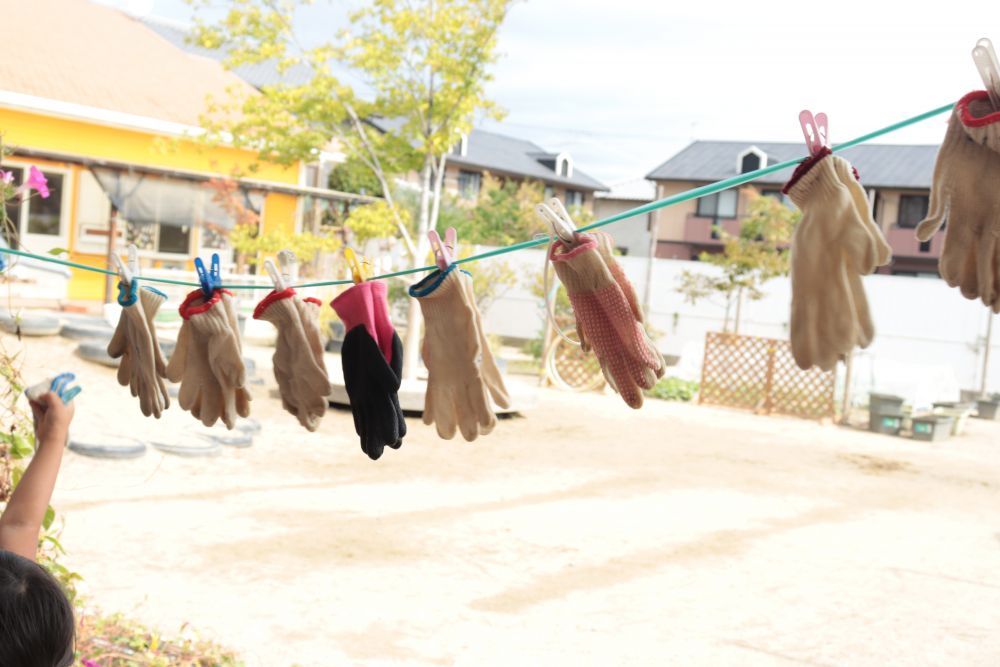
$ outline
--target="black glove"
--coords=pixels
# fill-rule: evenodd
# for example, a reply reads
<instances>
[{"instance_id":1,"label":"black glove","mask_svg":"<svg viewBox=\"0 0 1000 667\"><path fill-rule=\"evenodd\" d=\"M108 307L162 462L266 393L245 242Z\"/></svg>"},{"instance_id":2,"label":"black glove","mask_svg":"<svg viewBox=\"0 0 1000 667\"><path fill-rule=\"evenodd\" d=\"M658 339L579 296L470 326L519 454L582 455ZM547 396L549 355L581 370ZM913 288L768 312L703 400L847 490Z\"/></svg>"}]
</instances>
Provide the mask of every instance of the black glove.
<instances>
[{"instance_id":1,"label":"black glove","mask_svg":"<svg viewBox=\"0 0 1000 667\"><path fill-rule=\"evenodd\" d=\"M353 327L345 336L341 352L345 387L349 396L356 429L364 452L374 461L382 455L385 445L398 450L407 431L397 394L400 384L403 351L401 341L394 332L392 344L392 364L388 363L363 324Z\"/></svg>"}]
</instances>

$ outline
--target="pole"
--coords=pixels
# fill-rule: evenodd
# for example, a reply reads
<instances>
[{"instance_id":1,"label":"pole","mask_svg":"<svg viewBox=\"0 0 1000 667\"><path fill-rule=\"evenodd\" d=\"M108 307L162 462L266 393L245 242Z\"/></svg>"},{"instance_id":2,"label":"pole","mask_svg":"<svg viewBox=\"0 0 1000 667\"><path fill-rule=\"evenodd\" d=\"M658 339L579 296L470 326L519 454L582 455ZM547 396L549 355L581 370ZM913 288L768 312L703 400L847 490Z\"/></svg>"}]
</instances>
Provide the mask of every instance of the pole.
<instances>
[{"instance_id":1,"label":"pole","mask_svg":"<svg viewBox=\"0 0 1000 667\"><path fill-rule=\"evenodd\" d=\"M842 400L840 424L848 425L850 420L851 394L851 388L853 361L854 350L852 350L846 355L845 362L844 390Z\"/></svg>"},{"instance_id":2,"label":"pole","mask_svg":"<svg viewBox=\"0 0 1000 667\"><path fill-rule=\"evenodd\" d=\"M656 253L658 245L658 221L656 212L650 212L647 227L650 233L649 250L647 261L642 308L644 315L648 318L650 314L652 294L653 271L656 259Z\"/></svg>"},{"instance_id":3,"label":"pole","mask_svg":"<svg viewBox=\"0 0 1000 667\"><path fill-rule=\"evenodd\" d=\"M107 256L107 266L110 267L114 265L113 257L116 251L116 240L118 228L118 212L116 207L112 206L109 221ZM111 275L106 275L105 286L104 303L112 303L114 300L114 283L115 277Z\"/></svg>"},{"instance_id":4,"label":"pole","mask_svg":"<svg viewBox=\"0 0 1000 667\"><path fill-rule=\"evenodd\" d=\"M992 327L994 316L993 310L987 309L988 317L984 351L980 389L980 396L985 396L986 393L988 368L991 344L992 331Z\"/></svg>"}]
</instances>

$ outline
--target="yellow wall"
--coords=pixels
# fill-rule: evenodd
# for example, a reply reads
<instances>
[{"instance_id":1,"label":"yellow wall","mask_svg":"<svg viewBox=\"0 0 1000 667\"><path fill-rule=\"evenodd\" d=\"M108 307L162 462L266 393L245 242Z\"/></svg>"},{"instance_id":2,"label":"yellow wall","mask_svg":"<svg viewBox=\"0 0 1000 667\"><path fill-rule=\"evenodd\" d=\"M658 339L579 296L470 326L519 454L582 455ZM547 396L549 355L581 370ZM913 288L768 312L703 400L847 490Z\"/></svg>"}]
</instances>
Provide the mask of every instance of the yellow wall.
<instances>
[{"instance_id":1,"label":"yellow wall","mask_svg":"<svg viewBox=\"0 0 1000 667\"><path fill-rule=\"evenodd\" d=\"M0 131L6 146L44 150L163 168L225 174L236 172L249 174L249 166L257 161L254 153L236 148L207 146L194 141L182 140L139 131L130 130L0 108ZM43 160L29 160L40 167L55 167L71 171L66 186L71 188L67 246L71 251L69 259L90 266L106 268L106 258L102 255L73 252L76 234L78 189L80 166ZM264 202L263 221L264 231L283 228L295 232L296 210L296 196L269 192ZM105 278L103 274L71 268L73 274L69 287L68 298L72 300L100 300L104 297ZM294 185L298 182L298 168L263 163L251 174L254 179ZM45 252L50 248L31 248L36 252Z\"/></svg>"}]
</instances>

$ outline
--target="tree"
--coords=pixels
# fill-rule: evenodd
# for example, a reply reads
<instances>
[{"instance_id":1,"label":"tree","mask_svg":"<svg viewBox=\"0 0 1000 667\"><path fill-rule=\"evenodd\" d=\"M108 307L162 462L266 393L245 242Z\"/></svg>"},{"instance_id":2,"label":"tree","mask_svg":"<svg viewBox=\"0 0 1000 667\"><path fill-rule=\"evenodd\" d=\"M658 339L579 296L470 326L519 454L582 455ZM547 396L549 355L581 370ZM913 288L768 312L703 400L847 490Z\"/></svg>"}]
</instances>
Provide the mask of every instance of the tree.
<instances>
[{"instance_id":1,"label":"tree","mask_svg":"<svg viewBox=\"0 0 1000 667\"><path fill-rule=\"evenodd\" d=\"M529 239L535 234L545 232L547 227L538 217L533 208L544 199L544 185L537 181L525 181L501 180L486 172L483 177L482 184L474 206L468 210L468 215L456 227L461 240L474 244L502 246Z\"/></svg>"},{"instance_id":2,"label":"tree","mask_svg":"<svg viewBox=\"0 0 1000 667\"><path fill-rule=\"evenodd\" d=\"M789 256L788 243L802 213L788 207L776 198L761 195L752 188L747 188L743 191L749 196L748 215L741 221L739 233L734 236L717 227L717 232L723 240L723 253L701 253L699 260L717 266L722 270L721 275L708 275L694 271L684 271L679 279L678 291L685 295L687 302L692 303L715 294L722 294L727 299L723 329L729 331L730 312L735 298L734 332L738 333L744 296L756 301L763 296L762 285L770 279L789 274Z\"/></svg>"},{"instance_id":3,"label":"tree","mask_svg":"<svg viewBox=\"0 0 1000 667\"><path fill-rule=\"evenodd\" d=\"M199 25L196 41L204 47L228 49L227 66L273 61L282 69L301 64L309 65L312 77L302 85L265 86L258 95L235 97L228 106L212 105L213 116L205 121L216 138L225 133L239 145L254 147L263 159L287 163L310 158L335 137L344 151L367 166L378 179L390 213L410 252L412 268L425 264L430 250L425 234L432 227L439 208L447 153L470 128L477 112L499 117L499 109L485 96L485 85L491 78L488 68L497 60L497 32L506 15L512 0L378 0L350 14L351 28L342 32L334 41L306 49L295 39L292 17L301 0L252 2L248 0L229 0L227 15L213 25ZM420 175L420 202L415 245L392 197L391 177L416 167ZM419 305L410 303L404 358L404 377L416 376L421 318ZM364 85L368 99L363 99L333 74L333 63L346 68ZM382 132L373 131L370 122L385 118Z\"/></svg>"}]
</instances>

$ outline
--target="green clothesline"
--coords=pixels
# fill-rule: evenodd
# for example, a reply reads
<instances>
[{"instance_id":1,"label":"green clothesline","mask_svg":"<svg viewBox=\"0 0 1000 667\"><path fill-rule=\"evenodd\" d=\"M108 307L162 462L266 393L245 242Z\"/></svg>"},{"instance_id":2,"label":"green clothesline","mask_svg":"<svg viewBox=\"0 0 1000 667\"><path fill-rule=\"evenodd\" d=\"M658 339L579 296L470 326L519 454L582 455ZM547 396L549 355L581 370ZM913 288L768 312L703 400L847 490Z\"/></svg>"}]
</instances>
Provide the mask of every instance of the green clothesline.
<instances>
[{"instance_id":1,"label":"green clothesline","mask_svg":"<svg viewBox=\"0 0 1000 667\"><path fill-rule=\"evenodd\" d=\"M579 231L590 231L632 217L711 194L752 181L762 176L795 166L807 158L803 157L789 160L693 189L622 212L580 228ZM831 147L834 152L846 149L952 110L954 105L948 104ZM117 271L98 268L62 259L49 255L40 255L14 249L0 249L0 254L12 254L103 274L117 276ZM456 260L460 264L469 263L516 251L540 246L549 242L549 238L537 238ZM427 266L393 272L376 276L369 280L383 279L436 270L437 266ZM199 287L201 283L141 276L144 281L194 287ZM292 287L303 288L345 284L353 284L351 279L296 284ZM228 289L267 289L260 285L222 285Z\"/></svg>"}]
</instances>

